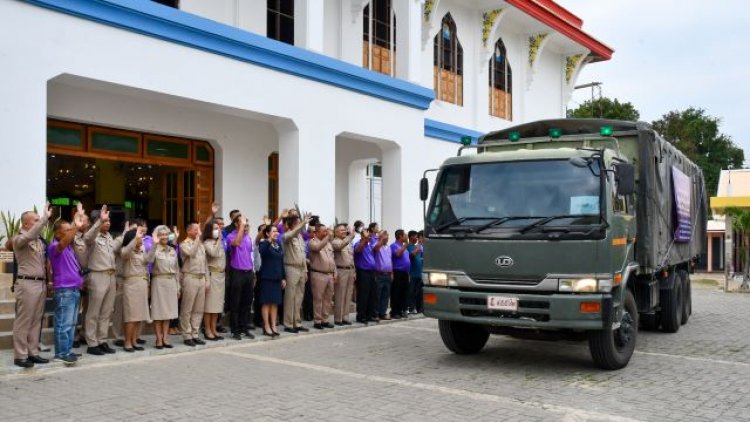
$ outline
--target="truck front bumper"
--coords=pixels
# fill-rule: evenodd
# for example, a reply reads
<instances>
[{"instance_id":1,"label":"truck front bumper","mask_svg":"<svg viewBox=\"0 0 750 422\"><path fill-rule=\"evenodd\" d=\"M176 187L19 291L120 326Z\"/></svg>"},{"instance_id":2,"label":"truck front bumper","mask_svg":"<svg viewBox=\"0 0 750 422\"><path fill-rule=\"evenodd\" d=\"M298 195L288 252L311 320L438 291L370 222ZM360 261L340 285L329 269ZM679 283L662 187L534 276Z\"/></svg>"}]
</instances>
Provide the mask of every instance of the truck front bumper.
<instances>
[{"instance_id":1,"label":"truck front bumper","mask_svg":"<svg viewBox=\"0 0 750 422\"><path fill-rule=\"evenodd\" d=\"M612 295L599 293L591 294L560 294L492 293L450 288L438 288L424 286L425 299L424 308L424 316L440 319L485 325L554 330L566 329L577 330L596 330L609 326L613 309ZM518 298L518 311L504 311L490 310L487 305L488 295ZM583 313L580 305L585 302L590 303L599 302L601 311L597 313Z\"/></svg>"}]
</instances>

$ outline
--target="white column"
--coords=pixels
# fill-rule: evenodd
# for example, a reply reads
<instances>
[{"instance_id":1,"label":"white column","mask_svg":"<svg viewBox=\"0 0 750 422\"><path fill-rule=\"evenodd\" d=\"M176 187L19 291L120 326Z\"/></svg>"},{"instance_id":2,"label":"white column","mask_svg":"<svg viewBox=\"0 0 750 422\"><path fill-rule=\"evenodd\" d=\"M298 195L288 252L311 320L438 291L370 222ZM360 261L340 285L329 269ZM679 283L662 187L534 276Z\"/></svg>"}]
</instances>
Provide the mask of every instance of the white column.
<instances>
[{"instance_id":1,"label":"white column","mask_svg":"<svg viewBox=\"0 0 750 422\"><path fill-rule=\"evenodd\" d=\"M397 60L396 77L418 83L421 76L421 55L422 7L423 0L401 0L393 2L394 11L396 16L396 56Z\"/></svg>"},{"instance_id":2,"label":"white column","mask_svg":"<svg viewBox=\"0 0 750 422\"><path fill-rule=\"evenodd\" d=\"M295 3L295 46L304 48L318 52L323 52L324 44L324 0L297 0Z\"/></svg>"},{"instance_id":3,"label":"white column","mask_svg":"<svg viewBox=\"0 0 750 422\"><path fill-rule=\"evenodd\" d=\"M398 229L403 223L404 212L403 207L404 203L403 198L403 175L404 173L401 147L391 146L393 147L384 148L382 164L383 208L381 227L390 231Z\"/></svg>"},{"instance_id":4,"label":"white column","mask_svg":"<svg viewBox=\"0 0 750 422\"><path fill-rule=\"evenodd\" d=\"M358 66L363 66L363 34L362 30L363 26L363 8L369 3L365 0L341 0L340 21L340 32L339 36L340 48L340 59Z\"/></svg>"},{"instance_id":5,"label":"white column","mask_svg":"<svg viewBox=\"0 0 750 422\"><path fill-rule=\"evenodd\" d=\"M267 3L254 0L235 0L237 4L236 12L237 16L237 26L248 31L256 33L260 35L266 36L267 32Z\"/></svg>"},{"instance_id":6,"label":"white column","mask_svg":"<svg viewBox=\"0 0 750 422\"><path fill-rule=\"evenodd\" d=\"M333 224L335 215L335 132L328 128L316 122L305 122L295 121L277 125L279 136L279 209L294 207L295 202L304 211L309 211L320 216L322 221L327 224Z\"/></svg>"},{"instance_id":7,"label":"white column","mask_svg":"<svg viewBox=\"0 0 750 422\"><path fill-rule=\"evenodd\" d=\"M0 124L3 128L3 140L7 152L0 155L0 195L3 211L9 211L17 217L24 211L33 209L35 204L41 211L44 205L46 194L46 174L47 78L23 64L14 65L10 62L6 62L0 82L0 96L4 103L0 107Z\"/></svg>"},{"instance_id":8,"label":"white column","mask_svg":"<svg viewBox=\"0 0 750 422\"><path fill-rule=\"evenodd\" d=\"M367 199L367 190L369 187L366 182L367 178L367 169L368 165L377 161L376 159L362 159L354 160L350 165L348 171L348 187L349 191L348 212L348 222L351 224L358 220L368 223L369 217L369 205Z\"/></svg>"}]
</instances>

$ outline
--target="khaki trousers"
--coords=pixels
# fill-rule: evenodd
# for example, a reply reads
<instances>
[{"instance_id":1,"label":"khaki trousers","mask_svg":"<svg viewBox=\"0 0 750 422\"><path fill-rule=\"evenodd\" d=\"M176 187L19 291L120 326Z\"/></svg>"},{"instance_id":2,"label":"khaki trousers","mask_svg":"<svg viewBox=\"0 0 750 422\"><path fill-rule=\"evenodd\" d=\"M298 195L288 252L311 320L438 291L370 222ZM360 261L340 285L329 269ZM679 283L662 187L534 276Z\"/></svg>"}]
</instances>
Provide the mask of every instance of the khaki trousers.
<instances>
[{"instance_id":1,"label":"khaki trousers","mask_svg":"<svg viewBox=\"0 0 750 422\"><path fill-rule=\"evenodd\" d=\"M306 277L306 273L303 267L289 266L285 266L286 280L286 286L284 294L284 325L289 328L301 326L301 309L305 286Z\"/></svg>"},{"instance_id":2,"label":"khaki trousers","mask_svg":"<svg viewBox=\"0 0 750 422\"><path fill-rule=\"evenodd\" d=\"M37 356L39 353L39 344L41 327L46 295L46 288L45 281L17 279L15 287L16 309L16 315L13 326L14 359L26 359L30 356Z\"/></svg>"},{"instance_id":3,"label":"khaki trousers","mask_svg":"<svg viewBox=\"0 0 750 422\"><path fill-rule=\"evenodd\" d=\"M179 317L180 326L184 340L198 338L198 333L202 320L204 312L206 293L205 294L206 282L205 277L199 277L189 274L184 274Z\"/></svg>"},{"instance_id":4,"label":"khaki trousers","mask_svg":"<svg viewBox=\"0 0 750 422\"><path fill-rule=\"evenodd\" d=\"M338 268L337 275L334 285L334 321L336 322L349 321L350 304L352 299L355 277L355 269L346 269Z\"/></svg>"},{"instance_id":5,"label":"khaki trousers","mask_svg":"<svg viewBox=\"0 0 750 422\"><path fill-rule=\"evenodd\" d=\"M314 321L316 323L328 322L329 318L333 308L334 286L334 274L327 274L311 271L311 284L313 299Z\"/></svg>"},{"instance_id":6,"label":"khaki trousers","mask_svg":"<svg viewBox=\"0 0 750 422\"><path fill-rule=\"evenodd\" d=\"M114 310L115 298L117 291L117 285L114 271L110 272L92 272L89 274L88 287L88 308L85 317L85 334L86 342L89 347L95 347L105 342L108 335L110 321Z\"/></svg>"}]
</instances>

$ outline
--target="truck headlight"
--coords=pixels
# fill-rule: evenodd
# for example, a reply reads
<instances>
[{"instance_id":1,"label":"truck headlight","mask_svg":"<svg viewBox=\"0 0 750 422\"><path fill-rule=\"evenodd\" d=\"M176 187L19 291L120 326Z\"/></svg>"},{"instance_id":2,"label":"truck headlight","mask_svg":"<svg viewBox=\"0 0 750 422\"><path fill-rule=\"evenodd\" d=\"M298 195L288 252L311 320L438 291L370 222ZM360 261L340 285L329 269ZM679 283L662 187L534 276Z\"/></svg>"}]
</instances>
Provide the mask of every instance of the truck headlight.
<instances>
[{"instance_id":1,"label":"truck headlight","mask_svg":"<svg viewBox=\"0 0 750 422\"><path fill-rule=\"evenodd\" d=\"M428 272L423 275L423 280L425 280L427 285L437 287L442 287L457 286L455 275L443 272Z\"/></svg>"},{"instance_id":2,"label":"truck headlight","mask_svg":"<svg viewBox=\"0 0 750 422\"><path fill-rule=\"evenodd\" d=\"M588 278L572 279L559 279L559 286L558 290L562 292L587 293L602 292L610 292L612 288L612 279L598 279L587 277Z\"/></svg>"}]
</instances>

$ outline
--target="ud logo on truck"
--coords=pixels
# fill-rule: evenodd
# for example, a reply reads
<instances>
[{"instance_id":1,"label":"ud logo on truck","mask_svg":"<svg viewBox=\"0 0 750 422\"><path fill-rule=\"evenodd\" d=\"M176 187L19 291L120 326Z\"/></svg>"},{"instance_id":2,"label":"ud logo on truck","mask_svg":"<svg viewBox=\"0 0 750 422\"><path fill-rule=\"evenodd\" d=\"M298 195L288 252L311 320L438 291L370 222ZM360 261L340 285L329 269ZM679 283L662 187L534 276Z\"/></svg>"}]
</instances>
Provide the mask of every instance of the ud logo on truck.
<instances>
[{"instance_id":1,"label":"ud logo on truck","mask_svg":"<svg viewBox=\"0 0 750 422\"><path fill-rule=\"evenodd\" d=\"M495 259L495 264L499 267L504 268L511 267L514 263L513 259L511 257L507 256L500 256Z\"/></svg>"}]
</instances>

